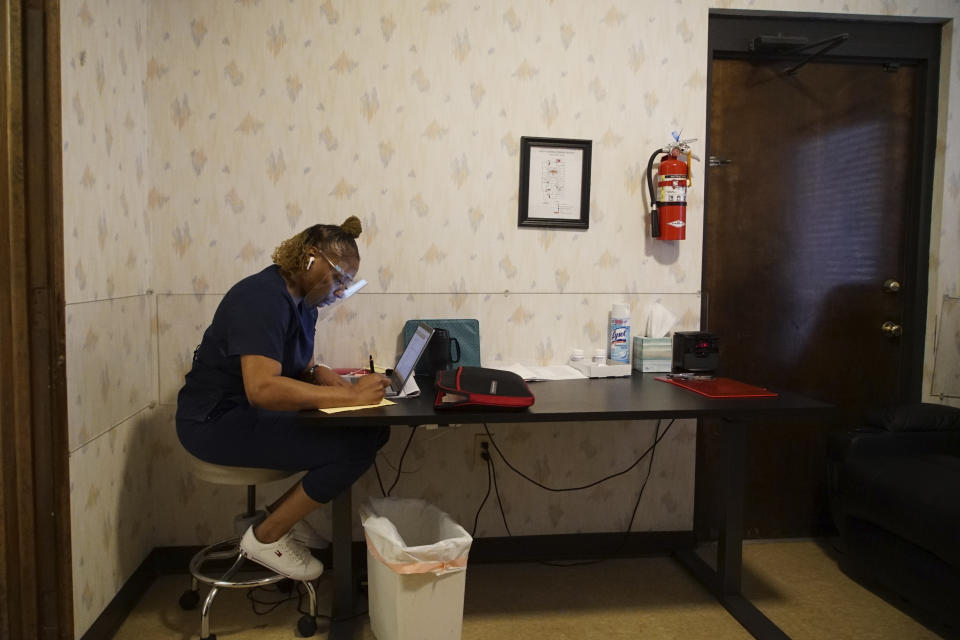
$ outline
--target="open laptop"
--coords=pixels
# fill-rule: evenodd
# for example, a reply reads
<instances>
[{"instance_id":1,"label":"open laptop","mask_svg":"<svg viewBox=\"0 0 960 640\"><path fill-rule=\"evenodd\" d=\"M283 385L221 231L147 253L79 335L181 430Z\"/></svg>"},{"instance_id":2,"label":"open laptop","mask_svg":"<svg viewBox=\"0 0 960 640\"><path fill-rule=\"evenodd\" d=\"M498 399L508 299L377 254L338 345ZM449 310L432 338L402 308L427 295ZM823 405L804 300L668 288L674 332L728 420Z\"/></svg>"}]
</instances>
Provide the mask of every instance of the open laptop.
<instances>
[{"instance_id":1,"label":"open laptop","mask_svg":"<svg viewBox=\"0 0 960 640\"><path fill-rule=\"evenodd\" d=\"M395 397L399 395L407 381L413 373L416 366L426 349L434 332L433 328L421 322L417 327L414 333L400 357L390 376L391 383L385 393L385 397Z\"/></svg>"}]
</instances>

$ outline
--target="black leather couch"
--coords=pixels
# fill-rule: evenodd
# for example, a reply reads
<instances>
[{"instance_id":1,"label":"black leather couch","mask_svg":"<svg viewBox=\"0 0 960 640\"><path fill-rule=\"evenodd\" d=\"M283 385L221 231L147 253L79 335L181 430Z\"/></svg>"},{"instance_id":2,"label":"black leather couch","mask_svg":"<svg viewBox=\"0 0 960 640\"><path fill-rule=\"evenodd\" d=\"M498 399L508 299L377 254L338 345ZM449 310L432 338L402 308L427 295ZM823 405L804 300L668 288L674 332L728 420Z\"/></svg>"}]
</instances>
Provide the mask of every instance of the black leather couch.
<instances>
[{"instance_id":1,"label":"black leather couch","mask_svg":"<svg viewBox=\"0 0 960 640\"><path fill-rule=\"evenodd\" d=\"M864 427L828 436L828 488L833 518L839 531L841 544L840 569L868 587L877 587L906 601L904 608L910 614L920 613L936 626L936 630L952 638L960 632L960 409L934 404L916 404L881 410L869 415Z\"/></svg>"}]
</instances>

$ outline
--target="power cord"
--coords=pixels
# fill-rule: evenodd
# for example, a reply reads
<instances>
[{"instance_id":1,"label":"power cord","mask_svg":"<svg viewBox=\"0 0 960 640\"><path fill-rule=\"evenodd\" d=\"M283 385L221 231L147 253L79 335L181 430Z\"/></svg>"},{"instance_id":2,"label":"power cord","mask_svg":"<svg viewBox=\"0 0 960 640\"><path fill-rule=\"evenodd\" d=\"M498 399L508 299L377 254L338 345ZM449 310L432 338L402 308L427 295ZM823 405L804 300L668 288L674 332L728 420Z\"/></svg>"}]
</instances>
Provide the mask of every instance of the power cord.
<instances>
[{"instance_id":1,"label":"power cord","mask_svg":"<svg viewBox=\"0 0 960 640\"><path fill-rule=\"evenodd\" d=\"M378 452L378 456L381 460L385 464L387 468L396 472L398 471L398 467L392 463L389 457L388 457L382 450ZM422 463L420 467L404 469L403 473L408 475L418 473L423 466Z\"/></svg>"},{"instance_id":2,"label":"power cord","mask_svg":"<svg viewBox=\"0 0 960 640\"><path fill-rule=\"evenodd\" d=\"M381 492L382 496L386 496L386 490L385 490L377 462L376 457L374 459L374 467L376 476Z\"/></svg>"},{"instance_id":3,"label":"power cord","mask_svg":"<svg viewBox=\"0 0 960 640\"><path fill-rule=\"evenodd\" d=\"M656 431L659 435L655 437L654 443L649 447L630 465L621 471L609 475L587 484L579 486L556 488L545 485L525 474L514 466L510 462L499 448L488 428L487 424L483 425L487 436L492 445L506 465L515 473L531 483L547 491L557 492L578 491L593 487L616 477L626 474L639 464L656 446L659 442L668 432L675 421L673 418L668 424L663 433L659 434L659 430L661 421L657 421Z\"/></svg>"},{"instance_id":4,"label":"power cord","mask_svg":"<svg viewBox=\"0 0 960 640\"><path fill-rule=\"evenodd\" d=\"M374 468L382 496L387 496L387 491L384 487L383 481L381 476L376 457L374 463ZM395 470L398 474L402 472L398 467L393 465L384 453L381 451L376 454L378 458L382 457L383 460L389 468ZM407 474L413 474L419 472L421 467L418 468L404 471L402 473Z\"/></svg>"},{"instance_id":5,"label":"power cord","mask_svg":"<svg viewBox=\"0 0 960 640\"><path fill-rule=\"evenodd\" d=\"M471 533L471 537L475 537L478 524L479 516L490 494L492 486L492 463L488 448L488 444L482 441L481 445L482 449L481 453L481 457L486 463L488 479L488 485L486 493L481 503L476 512L473 527Z\"/></svg>"},{"instance_id":6,"label":"power cord","mask_svg":"<svg viewBox=\"0 0 960 640\"><path fill-rule=\"evenodd\" d=\"M492 458L487 461L492 471L494 488L503 523L508 536L513 537L507 522L498 487L497 481L496 470L493 464Z\"/></svg>"},{"instance_id":7,"label":"power cord","mask_svg":"<svg viewBox=\"0 0 960 640\"><path fill-rule=\"evenodd\" d=\"M286 602L297 599L297 611L303 615L309 615L309 611L304 606L305 590L300 582L295 583L296 589L288 592L279 587L277 583L261 587L257 587L247 590L245 595L251 603L252 611L257 615L267 615ZM267 600L261 599L264 594L287 594L277 599L271 599ZM331 619L329 615L317 613L316 618Z\"/></svg>"},{"instance_id":8,"label":"power cord","mask_svg":"<svg viewBox=\"0 0 960 640\"><path fill-rule=\"evenodd\" d=\"M385 489L376 458L374 460L374 468L381 494L385 497L389 496L399 480L402 469L403 461L417 428L420 425L414 425L411 429L410 435L401 455L398 465L394 467L382 452L378 452L378 456L383 456L388 466L396 470L396 476L394 481L391 485L389 490Z\"/></svg>"},{"instance_id":9,"label":"power cord","mask_svg":"<svg viewBox=\"0 0 960 640\"><path fill-rule=\"evenodd\" d=\"M650 458L647 471L643 481L626 530L624 532L619 546L614 550L613 555L619 554L626 545L640 503L651 474L655 455L656 446L669 431L676 420L672 419L662 433L660 433L661 420L657 421L653 443L640 455L636 461L624 470L610 475L591 483L578 487L557 488L549 487L531 478L511 465L497 445L485 423L484 428L490 441L500 456L510 469L533 484L546 490L556 492L560 492L580 490L591 487L626 473L635 467L650 453ZM482 443L481 458L486 461L488 469L488 488L487 493L476 513L474 524L473 535L475 535L479 515L489 495L491 476L504 526L508 536L512 537L507 521L499 492L495 466L487 448L486 443ZM541 561L541 563L550 566L567 567L594 564L604 561L605 559L588 560L567 562Z\"/></svg>"},{"instance_id":10,"label":"power cord","mask_svg":"<svg viewBox=\"0 0 960 640\"><path fill-rule=\"evenodd\" d=\"M384 495L389 496L399 481L402 471L403 461L419 425L413 425L411 428L410 434L403 450L399 461L397 467L395 480L394 481Z\"/></svg>"}]
</instances>

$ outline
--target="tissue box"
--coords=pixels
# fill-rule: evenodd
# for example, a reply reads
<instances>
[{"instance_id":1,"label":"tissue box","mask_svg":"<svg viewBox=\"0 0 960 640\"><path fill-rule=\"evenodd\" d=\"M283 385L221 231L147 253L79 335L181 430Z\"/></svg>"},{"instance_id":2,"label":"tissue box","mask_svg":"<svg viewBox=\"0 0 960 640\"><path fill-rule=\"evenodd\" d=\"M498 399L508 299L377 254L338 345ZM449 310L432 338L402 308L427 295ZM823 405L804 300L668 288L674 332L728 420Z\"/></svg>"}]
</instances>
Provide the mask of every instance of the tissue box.
<instances>
[{"instance_id":1,"label":"tissue box","mask_svg":"<svg viewBox=\"0 0 960 640\"><path fill-rule=\"evenodd\" d=\"M632 360L634 369L641 372L670 372L672 364L672 338L668 337L660 338L633 337Z\"/></svg>"}]
</instances>

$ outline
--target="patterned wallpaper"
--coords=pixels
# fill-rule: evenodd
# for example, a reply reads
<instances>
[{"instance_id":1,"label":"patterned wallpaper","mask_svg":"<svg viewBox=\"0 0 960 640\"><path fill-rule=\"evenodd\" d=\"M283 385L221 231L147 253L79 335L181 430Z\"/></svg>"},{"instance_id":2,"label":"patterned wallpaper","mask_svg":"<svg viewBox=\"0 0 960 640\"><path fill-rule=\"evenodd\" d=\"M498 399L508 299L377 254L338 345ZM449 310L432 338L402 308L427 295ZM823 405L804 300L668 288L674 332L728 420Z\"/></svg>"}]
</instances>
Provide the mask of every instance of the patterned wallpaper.
<instances>
[{"instance_id":1,"label":"patterned wallpaper","mask_svg":"<svg viewBox=\"0 0 960 640\"><path fill-rule=\"evenodd\" d=\"M146 2L141 0L110 4L107 0L61 2L61 22L64 219L64 252L66 300L68 305L147 293L154 269L150 225L145 204L150 181L148 173L148 115L144 85L148 57Z\"/></svg>"},{"instance_id":2,"label":"patterned wallpaper","mask_svg":"<svg viewBox=\"0 0 960 640\"><path fill-rule=\"evenodd\" d=\"M152 4L150 30L153 38L147 76L152 134L150 216L156 223L157 292L221 293L239 278L261 266L279 241L315 221L338 221L354 213L364 220L362 273L372 284L370 292L470 294L500 292L558 293L642 291L696 293L700 252L645 240L641 181L646 155L636 151L664 143L673 129L700 130L706 75L696 70L658 90L643 79L647 68L661 64L647 57L642 40L659 32L643 10L596 16L590 3L520 3L515 7L493 3L300 3L278 8L275 3L163 3ZM595 140L590 234L516 228L519 139L525 134ZM689 27L705 28L706 12L680 30L668 33L662 45L682 50L692 36ZM668 104L657 97L672 90L691 92L691 99ZM700 232L694 219L690 235Z\"/></svg>"},{"instance_id":3,"label":"patterned wallpaper","mask_svg":"<svg viewBox=\"0 0 960 640\"><path fill-rule=\"evenodd\" d=\"M70 463L70 480L75 637L81 637L155 545L152 496L160 479L151 454L151 441L161 429L155 423L158 381L156 300L151 291L154 249L147 215L149 125L144 83L148 57L146 1L68 0L60 3L61 35L65 297Z\"/></svg>"},{"instance_id":4,"label":"patterned wallpaper","mask_svg":"<svg viewBox=\"0 0 960 640\"><path fill-rule=\"evenodd\" d=\"M611 303L628 301L637 327L654 301L671 309L685 329L698 327L702 190L691 190L688 241L671 245L646 238L642 176L648 152L678 130L698 139L693 151L704 156L708 8L812 9L798 0L706 1L653 5L635 0L589 3L576 0L505 1L249 0L62 0L62 34L65 236L75 612L75 630L82 635L151 547L207 542L226 533L243 499L243 490L204 484L190 476L173 431L173 403L191 354L222 295L236 280L265 266L276 243L311 224L361 217L361 274L371 286L318 321L318 357L342 365L395 359L402 322L414 317L471 317L480 319L483 360L563 362L572 347L600 347ZM590 227L588 232L520 229L516 225L519 137L525 135L593 140ZM547 484L575 484L629 463L652 439L653 423L601 425L498 426L494 431L512 459ZM637 473L587 492L557 496L503 475L501 490L513 533L613 531L625 528L641 476ZM960 145L947 122L959 108L947 86L960 78L952 29L947 27L933 230L929 354L943 295L960 295ZM486 487L486 475L472 466L474 425L417 435L397 491L427 498L469 525ZM695 427L679 422L663 442L633 530L671 530L691 527ZM957 17L955 1L822 0L816 11ZM379 461L391 478L408 429L399 428ZM504 535L502 523L488 504L479 522L478 536ZM370 473L357 485L356 500L380 491ZM325 507L311 518L320 531L330 531ZM265 501L283 490L279 483L260 492ZM927 357L928 389L934 358Z\"/></svg>"}]
</instances>

